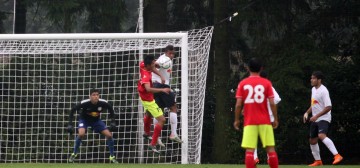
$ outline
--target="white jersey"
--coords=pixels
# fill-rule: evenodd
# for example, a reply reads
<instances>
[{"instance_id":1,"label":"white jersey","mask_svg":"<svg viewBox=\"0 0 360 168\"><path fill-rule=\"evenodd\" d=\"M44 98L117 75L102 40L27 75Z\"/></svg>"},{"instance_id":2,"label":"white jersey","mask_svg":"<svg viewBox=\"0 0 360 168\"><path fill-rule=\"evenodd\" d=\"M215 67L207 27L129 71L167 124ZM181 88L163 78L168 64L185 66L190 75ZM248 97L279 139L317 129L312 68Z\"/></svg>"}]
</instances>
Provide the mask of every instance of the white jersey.
<instances>
[{"instance_id":1,"label":"white jersey","mask_svg":"<svg viewBox=\"0 0 360 168\"><path fill-rule=\"evenodd\" d=\"M273 86L272 88L274 96L274 103L277 104L281 101L281 99L279 95L274 88ZM268 100L267 104L270 117L271 122L274 122L274 117L270 106L270 102Z\"/></svg>"},{"instance_id":2,"label":"white jersey","mask_svg":"<svg viewBox=\"0 0 360 168\"><path fill-rule=\"evenodd\" d=\"M328 90L327 89L324 85L321 85L320 87L316 89L314 86L312 89L311 100L312 116L314 116L320 113L324 108L328 106L332 106ZM330 111L323 115L319 117L316 121L317 122L321 120L325 120L326 121L331 122L331 109Z\"/></svg>"},{"instance_id":3,"label":"white jersey","mask_svg":"<svg viewBox=\"0 0 360 168\"><path fill-rule=\"evenodd\" d=\"M170 67L166 69L160 67L158 70L160 73L165 79L165 84L169 85L170 83L170 79L171 71L173 66L172 64L172 60L170 66ZM161 77L154 73L152 73L152 81L155 82L161 83ZM163 54L155 61L158 63L159 63L161 59L169 59L164 57L168 57L164 54Z\"/></svg>"}]
</instances>

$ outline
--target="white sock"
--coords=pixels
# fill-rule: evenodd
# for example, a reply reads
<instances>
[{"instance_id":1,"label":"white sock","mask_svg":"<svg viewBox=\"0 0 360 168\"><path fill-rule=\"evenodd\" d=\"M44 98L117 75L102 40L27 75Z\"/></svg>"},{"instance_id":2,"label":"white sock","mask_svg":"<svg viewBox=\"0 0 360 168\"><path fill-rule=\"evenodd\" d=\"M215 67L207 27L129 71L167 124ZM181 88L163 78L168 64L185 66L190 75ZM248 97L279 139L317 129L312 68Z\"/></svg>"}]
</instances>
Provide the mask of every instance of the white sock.
<instances>
[{"instance_id":1,"label":"white sock","mask_svg":"<svg viewBox=\"0 0 360 168\"><path fill-rule=\"evenodd\" d=\"M171 130L171 134L177 136L177 131L176 133L177 127L177 122L178 124L177 119L177 113L175 112L170 112L170 117L169 121L170 119Z\"/></svg>"},{"instance_id":2,"label":"white sock","mask_svg":"<svg viewBox=\"0 0 360 168\"><path fill-rule=\"evenodd\" d=\"M158 121L154 116L153 121L153 125L155 126L158 122Z\"/></svg>"},{"instance_id":3,"label":"white sock","mask_svg":"<svg viewBox=\"0 0 360 168\"><path fill-rule=\"evenodd\" d=\"M312 153L313 156L315 160L321 160L320 155L320 150L317 142L315 145L310 145Z\"/></svg>"},{"instance_id":4,"label":"white sock","mask_svg":"<svg viewBox=\"0 0 360 168\"><path fill-rule=\"evenodd\" d=\"M332 140L327 137L322 140L322 141L327 147L331 152L333 155L337 155L338 153L338 152Z\"/></svg>"},{"instance_id":5,"label":"white sock","mask_svg":"<svg viewBox=\"0 0 360 168\"><path fill-rule=\"evenodd\" d=\"M254 153L254 159L258 158L257 149L258 148L255 148Z\"/></svg>"}]
</instances>

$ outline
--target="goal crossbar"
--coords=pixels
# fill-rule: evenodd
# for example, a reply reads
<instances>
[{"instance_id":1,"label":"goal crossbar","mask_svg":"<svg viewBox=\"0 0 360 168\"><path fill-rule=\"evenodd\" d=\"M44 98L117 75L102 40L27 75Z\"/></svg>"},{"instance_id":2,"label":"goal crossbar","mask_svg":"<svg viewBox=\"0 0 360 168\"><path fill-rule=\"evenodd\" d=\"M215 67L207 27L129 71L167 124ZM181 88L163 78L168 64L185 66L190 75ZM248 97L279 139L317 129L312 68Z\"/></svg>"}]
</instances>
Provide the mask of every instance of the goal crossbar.
<instances>
[{"instance_id":1,"label":"goal crossbar","mask_svg":"<svg viewBox=\"0 0 360 168\"><path fill-rule=\"evenodd\" d=\"M150 38L157 39L180 39L185 37L186 36L187 38L187 33L76 33L58 34L55 33L51 34L0 34L0 39L3 40L77 40L104 39L152 39Z\"/></svg>"}]
</instances>

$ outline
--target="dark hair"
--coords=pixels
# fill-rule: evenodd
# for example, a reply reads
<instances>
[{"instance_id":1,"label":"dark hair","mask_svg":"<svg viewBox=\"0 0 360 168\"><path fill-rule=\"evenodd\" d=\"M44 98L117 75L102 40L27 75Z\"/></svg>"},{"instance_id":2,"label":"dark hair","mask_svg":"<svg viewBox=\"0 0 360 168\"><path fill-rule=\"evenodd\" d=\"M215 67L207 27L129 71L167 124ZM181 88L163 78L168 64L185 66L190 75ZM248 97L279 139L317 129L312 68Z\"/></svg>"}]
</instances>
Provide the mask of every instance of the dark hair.
<instances>
[{"instance_id":1,"label":"dark hair","mask_svg":"<svg viewBox=\"0 0 360 168\"><path fill-rule=\"evenodd\" d=\"M167 47L166 45L165 52L169 51L173 51L174 49L173 45L168 45Z\"/></svg>"},{"instance_id":2,"label":"dark hair","mask_svg":"<svg viewBox=\"0 0 360 168\"><path fill-rule=\"evenodd\" d=\"M314 76L318 79L324 79L325 78L323 73L320 71L315 71L311 74Z\"/></svg>"},{"instance_id":3,"label":"dark hair","mask_svg":"<svg viewBox=\"0 0 360 168\"><path fill-rule=\"evenodd\" d=\"M97 89L91 89L90 91L90 95L91 95L96 92L99 93L101 92Z\"/></svg>"},{"instance_id":4,"label":"dark hair","mask_svg":"<svg viewBox=\"0 0 360 168\"><path fill-rule=\"evenodd\" d=\"M144 59L144 62L145 66L150 65L151 65L154 59L155 59L153 55L145 55L143 61Z\"/></svg>"},{"instance_id":5,"label":"dark hair","mask_svg":"<svg viewBox=\"0 0 360 168\"><path fill-rule=\"evenodd\" d=\"M265 71L261 71L259 75L260 75L260 77L264 78L268 78L268 73Z\"/></svg>"},{"instance_id":6,"label":"dark hair","mask_svg":"<svg viewBox=\"0 0 360 168\"><path fill-rule=\"evenodd\" d=\"M259 59L255 58L251 58L248 64L248 69L249 67L250 72L260 72L262 67L263 67L263 65L261 61Z\"/></svg>"}]
</instances>

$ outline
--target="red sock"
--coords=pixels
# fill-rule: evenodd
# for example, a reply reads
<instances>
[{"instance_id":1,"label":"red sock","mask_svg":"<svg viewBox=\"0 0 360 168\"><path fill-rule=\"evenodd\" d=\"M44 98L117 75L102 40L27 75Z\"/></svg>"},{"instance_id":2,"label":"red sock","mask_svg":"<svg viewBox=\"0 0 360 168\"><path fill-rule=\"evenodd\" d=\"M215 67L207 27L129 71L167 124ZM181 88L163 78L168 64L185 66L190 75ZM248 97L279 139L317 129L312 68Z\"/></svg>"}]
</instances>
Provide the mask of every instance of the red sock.
<instances>
[{"instance_id":1,"label":"red sock","mask_svg":"<svg viewBox=\"0 0 360 168\"><path fill-rule=\"evenodd\" d=\"M278 160L277 153L275 152L269 152L268 154L269 158L268 163L270 167L271 168L278 168Z\"/></svg>"},{"instance_id":2,"label":"red sock","mask_svg":"<svg viewBox=\"0 0 360 168\"><path fill-rule=\"evenodd\" d=\"M152 118L146 115L145 115L143 120L144 122L144 130L145 134L150 135L150 130Z\"/></svg>"},{"instance_id":3,"label":"red sock","mask_svg":"<svg viewBox=\"0 0 360 168\"><path fill-rule=\"evenodd\" d=\"M154 132L152 138L151 145L154 146L157 144L157 141L162 129L162 126L158 125L160 124L156 124L154 130Z\"/></svg>"},{"instance_id":4,"label":"red sock","mask_svg":"<svg viewBox=\"0 0 360 168\"><path fill-rule=\"evenodd\" d=\"M246 168L255 168L255 164L256 166L254 159L254 152L248 152L248 150L245 154L245 162Z\"/></svg>"}]
</instances>

